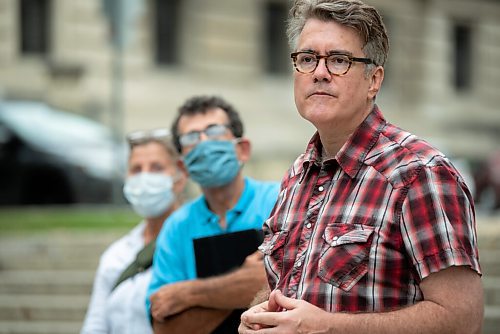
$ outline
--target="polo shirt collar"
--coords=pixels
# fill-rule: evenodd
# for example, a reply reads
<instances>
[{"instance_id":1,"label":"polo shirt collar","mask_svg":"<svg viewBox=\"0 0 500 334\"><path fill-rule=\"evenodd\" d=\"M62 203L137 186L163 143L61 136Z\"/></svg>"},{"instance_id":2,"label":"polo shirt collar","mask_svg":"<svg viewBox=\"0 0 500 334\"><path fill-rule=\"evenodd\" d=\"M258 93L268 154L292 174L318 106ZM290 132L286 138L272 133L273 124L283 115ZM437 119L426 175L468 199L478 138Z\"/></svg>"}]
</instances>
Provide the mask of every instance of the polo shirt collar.
<instances>
[{"instance_id":1,"label":"polo shirt collar","mask_svg":"<svg viewBox=\"0 0 500 334\"><path fill-rule=\"evenodd\" d=\"M249 185L249 179L245 177L244 180L244 188L242 193L235 206L229 210L228 210L227 214L234 213L236 216L244 212L244 211L250 204L254 195L255 189ZM201 221L208 223L218 218L215 213L210 210L207 204L206 198L203 194L198 200L197 207ZM228 226L229 224L232 222L228 222Z\"/></svg>"}]
</instances>

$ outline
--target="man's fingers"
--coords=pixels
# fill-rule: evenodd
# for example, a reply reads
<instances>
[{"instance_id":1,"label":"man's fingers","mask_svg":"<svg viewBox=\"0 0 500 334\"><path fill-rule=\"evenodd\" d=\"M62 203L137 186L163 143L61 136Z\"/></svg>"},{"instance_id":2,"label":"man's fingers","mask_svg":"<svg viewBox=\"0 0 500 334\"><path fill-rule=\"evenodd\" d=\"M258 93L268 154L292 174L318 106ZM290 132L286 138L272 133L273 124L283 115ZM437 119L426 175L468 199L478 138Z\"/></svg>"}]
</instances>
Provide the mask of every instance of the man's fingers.
<instances>
[{"instance_id":1,"label":"man's fingers","mask_svg":"<svg viewBox=\"0 0 500 334\"><path fill-rule=\"evenodd\" d=\"M163 318L158 310L151 309L151 314L154 319L159 322L162 322L163 320Z\"/></svg>"},{"instance_id":2,"label":"man's fingers","mask_svg":"<svg viewBox=\"0 0 500 334\"><path fill-rule=\"evenodd\" d=\"M162 323L164 319L165 318L163 318L156 316L157 317L153 316L154 320L157 322Z\"/></svg>"},{"instance_id":3,"label":"man's fingers","mask_svg":"<svg viewBox=\"0 0 500 334\"><path fill-rule=\"evenodd\" d=\"M255 333L261 328L255 328L252 326L248 326L241 323L239 327L238 328L238 333L241 334L250 334ZM259 333L261 333L260 331Z\"/></svg>"},{"instance_id":4,"label":"man's fingers","mask_svg":"<svg viewBox=\"0 0 500 334\"><path fill-rule=\"evenodd\" d=\"M296 299L291 298L284 296L280 290L276 290L272 292L274 292L274 296L273 300L275 301L279 308L290 310L295 309L298 305L299 301Z\"/></svg>"},{"instance_id":5,"label":"man's fingers","mask_svg":"<svg viewBox=\"0 0 500 334\"><path fill-rule=\"evenodd\" d=\"M166 316L167 317L169 315L164 308L160 305L156 304L151 306L151 314L155 320L162 322Z\"/></svg>"},{"instance_id":6,"label":"man's fingers","mask_svg":"<svg viewBox=\"0 0 500 334\"><path fill-rule=\"evenodd\" d=\"M278 303L276 299L276 296L277 292L282 292L279 290L276 290L272 291L269 297L268 310L268 311L272 312L276 312L281 311L282 308L281 307Z\"/></svg>"},{"instance_id":7,"label":"man's fingers","mask_svg":"<svg viewBox=\"0 0 500 334\"><path fill-rule=\"evenodd\" d=\"M279 318L284 315L279 312L262 312L258 313L245 314L244 322L242 317L242 321L246 326L254 329L254 330L262 328L275 327L278 323Z\"/></svg>"},{"instance_id":8,"label":"man's fingers","mask_svg":"<svg viewBox=\"0 0 500 334\"><path fill-rule=\"evenodd\" d=\"M262 260L264 256L264 254L260 251L259 250L255 251L252 255L253 256L258 260Z\"/></svg>"}]
</instances>

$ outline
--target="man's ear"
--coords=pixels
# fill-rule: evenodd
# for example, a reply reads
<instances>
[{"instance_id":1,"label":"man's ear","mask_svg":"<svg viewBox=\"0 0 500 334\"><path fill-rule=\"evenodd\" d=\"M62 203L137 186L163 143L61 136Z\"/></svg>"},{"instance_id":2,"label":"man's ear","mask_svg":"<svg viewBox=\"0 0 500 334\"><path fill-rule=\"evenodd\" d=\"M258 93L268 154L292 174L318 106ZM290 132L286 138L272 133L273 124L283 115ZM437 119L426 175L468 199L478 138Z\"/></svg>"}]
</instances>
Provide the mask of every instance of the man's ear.
<instances>
[{"instance_id":1,"label":"man's ear","mask_svg":"<svg viewBox=\"0 0 500 334\"><path fill-rule=\"evenodd\" d=\"M239 161L243 163L245 163L250 159L251 155L251 145L250 141L246 138L243 137L238 140L240 141L235 144L236 146L236 153Z\"/></svg>"},{"instance_id":2,"label":"man's ear","mask_svg":"<svg viewBox=\"0 0 500 334\"><path fill-rule=\"evenodd\" d=\"M381 66L377 66L370 76L370 80L371 80L368 92L368 98L369 100L373 100L375 98L379 91L381 87L384 77L385 71L384 73L384 68Z\"/></svg>"},{"instance_id":3,"label":"man's ear","mask_svg":"<svg viewBox=\"0 0 500 334\"><path fill-rule=\"evenodd\" d=\"M186 185L188 177L187 169L186 168L184 163L182 159L178 159L176 163L177 167L177 179L175 183L174 184L174 192L177 193L181 193L184 189Z\"/></svg>"},{"instance_id":4,"label":"man's ear","mask_svg":"<svg viewBox=\"0 0 500 334\"><path fill-rule=\"evenodd\" d=\"M176 163L178 170L179 168L180 173L184 174L185 177L188 177L189 175L187 168L182 158L179 158Z\"/></svg>"}]
</instances>

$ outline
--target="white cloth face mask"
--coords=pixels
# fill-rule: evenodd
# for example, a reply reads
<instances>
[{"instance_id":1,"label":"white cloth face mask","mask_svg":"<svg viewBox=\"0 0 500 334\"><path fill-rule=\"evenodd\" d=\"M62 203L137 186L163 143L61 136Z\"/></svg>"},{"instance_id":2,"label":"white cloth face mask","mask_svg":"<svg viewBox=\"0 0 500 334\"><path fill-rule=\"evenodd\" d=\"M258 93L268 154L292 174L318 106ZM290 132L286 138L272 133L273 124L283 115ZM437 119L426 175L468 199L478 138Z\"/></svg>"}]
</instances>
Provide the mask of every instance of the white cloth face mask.
<instances>
[{"instance_id":1,"label":"white cloth face mask","mask_svg":"<svg viewBox=\"0 0 500 334\"><path fill-rule=\"evenodd\" d=\"M159 217L169 209L175 200L175 195L173 191L173 187L174 181L173 177L162 173L138 173L127 178L123 189L124 195L131 204L136 213L143 217L150 218Z\"/></svg>"}]
</instances>

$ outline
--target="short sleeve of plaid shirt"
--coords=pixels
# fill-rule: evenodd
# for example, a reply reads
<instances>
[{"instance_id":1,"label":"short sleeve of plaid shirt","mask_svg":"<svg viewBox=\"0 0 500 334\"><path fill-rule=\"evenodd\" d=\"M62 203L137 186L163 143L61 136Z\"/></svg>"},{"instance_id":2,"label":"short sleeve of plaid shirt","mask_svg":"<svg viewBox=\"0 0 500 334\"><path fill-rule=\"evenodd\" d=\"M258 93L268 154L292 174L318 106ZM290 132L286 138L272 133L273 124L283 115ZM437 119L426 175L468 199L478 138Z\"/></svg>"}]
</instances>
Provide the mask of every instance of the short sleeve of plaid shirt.
<instances>
[{"instance_id":1,"label":"short sleeve of plaid shirt","mask_svg":"<svg viewBox=\"0 0 500 334\"><path fill-rule=\"evenodd\" d=\"M475 224L472 200L460 176L449 166L441 163L420 168L417 175L408 190L407 195L403 203L400 223L402 235L407 252L411 258L419 277L423 279L432 273L451 266L468 266L477 270L479 267L475 236Z\"/></svg>"},{"instance_id":2,"label":"short sleeve of plaid shirt","mask_svg":"<svg viewBox=\"0 0 500 334\"><path fill-rule=\"evenodd\" d=\"M323 161L321 157L321 143L318 133L312 138L305 152L293 164L284 178L276 205L263 227L265 238L260 248L263 252L270 288L278 288L289 297L302 299L330 312L356 312L387 311L414 304L424 298L419 286L421 281L432 273L453 266L467 266L480 274L472 197L460 175L445 156L424 141L386 122L376 106L370 114L333 159Z\"/></svg>"}]
</instances>

